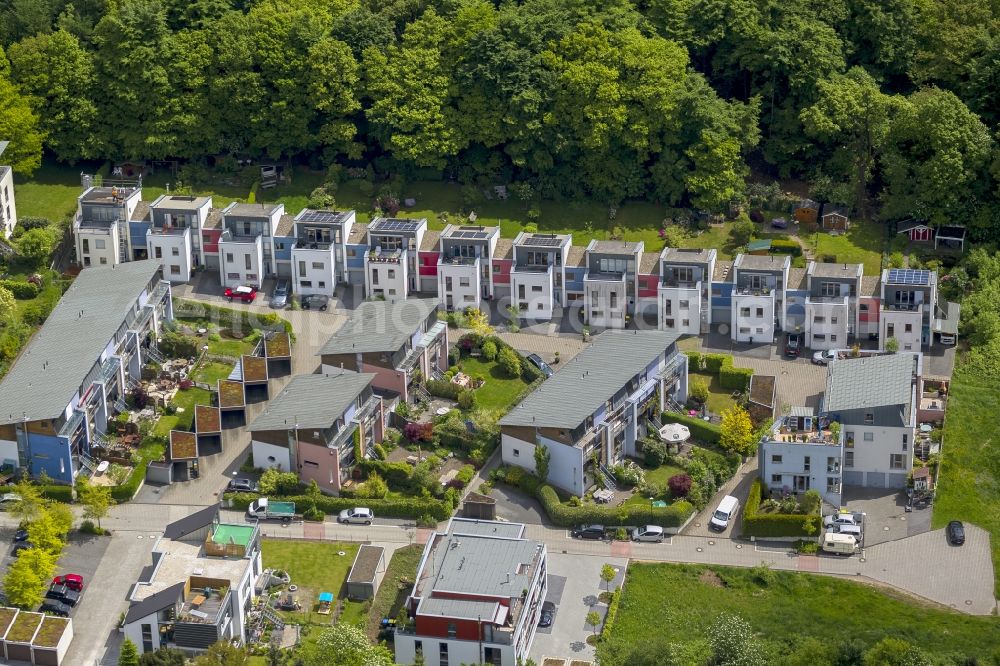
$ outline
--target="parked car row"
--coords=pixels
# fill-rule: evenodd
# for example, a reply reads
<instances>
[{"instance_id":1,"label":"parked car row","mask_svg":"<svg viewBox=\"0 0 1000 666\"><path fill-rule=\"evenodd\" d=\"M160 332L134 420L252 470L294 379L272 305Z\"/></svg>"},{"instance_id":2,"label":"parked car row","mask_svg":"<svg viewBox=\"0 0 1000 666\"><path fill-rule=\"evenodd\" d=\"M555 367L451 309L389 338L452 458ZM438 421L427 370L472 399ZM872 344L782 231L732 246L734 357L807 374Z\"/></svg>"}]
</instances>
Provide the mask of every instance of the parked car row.
<instances>
[{"instance_id":1,"label":"parked car row","mask_svg":"<svg viewBox=\"0 0 1000 666\"><path fill-rule=\"evenodd\" d=\"M609 528L599 524L581 526L571 530L571 537L586 540L611 540L618 528ZM665 533L662 527L654 525L647 525L634 528L624 528L630 540L638 542L661 543L664 539Z\"/></svg>"},{"instance_id":2,"label":"parked car row","mask_svg":"<svg viewBox=\"0 0 1000 666\"><path fill-rule=\"evenodd\" d=\"M84 578L78 574L66 574L54 577L38 611L64 617L68 616L79 603L84 587Z\"/></svg>"}]
</instances>

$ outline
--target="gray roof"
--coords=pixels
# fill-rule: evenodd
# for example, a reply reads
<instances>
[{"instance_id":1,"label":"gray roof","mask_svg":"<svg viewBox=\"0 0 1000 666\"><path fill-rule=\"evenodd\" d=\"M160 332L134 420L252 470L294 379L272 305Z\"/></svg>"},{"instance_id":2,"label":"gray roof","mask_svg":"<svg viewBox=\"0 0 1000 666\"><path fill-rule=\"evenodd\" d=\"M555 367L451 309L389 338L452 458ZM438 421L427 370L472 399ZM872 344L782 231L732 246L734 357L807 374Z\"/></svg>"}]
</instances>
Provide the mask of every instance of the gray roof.
<instances>
[{"instance_id":1,"label":"gray roof","mask_svg":"<svg viewBox=\"0 0 1000 666\"><path fill-rule=\"evenodd\" d=\"M691 248L665 248L661 254L662 259L668 263L693 264L707 264L715 255L715 249Z\"/></svg>"},{"instance_id":2,"label":"gray roof","mask_svg":"<svg viewBox=\"0 0 1000 666\"><path fill-rule=\"evenodd\" d=\"M584 247L576 245L572 245L568 248L566 261L565 263L567 267L577 267L584 266L586 262L586 250Z\"/></svg>"},{"instance_id":3,"label":"gray roof","mask_svg":"<svg viewBox=\"0 0 1000 666\"><path fill-rule=\"evenodd\" d=\"M958 326L960 318L960 304L955 302L940 300L939 298L938 307L935 314L934 325L934 332L954 335L958 335Z\"/></svg>"},{"instance_id":4,"label":"gray roof","mask_svg":"<svg viewBox=\"0 0 1000 666\"><path fill-rule=\"evenodd\" d=\"M594 343L575 357L500 420L501 425L550 427L571 429L579 425L654 360L676 342L678 334L664 331L607 331L596 336Z\"/></svg>"},{"instance_id":5,"label":"gray roof","mask_svg":"<svg viewBox=\"0 0 1000 666\"><path fill-rule=\"evenodd\" d=\"M127 624L139 620L159 611L175 606L184 594L185 582L183 581L151 595L140 601L131 604L126 614L124 622Z\"/></svg>"},{"instance_id":6,"label":"gray roof","mask_svg":"<svg viewBox=\"0 0 1000 666\"><path fill-rule=\"evenodd\" d=\"M133 309L139 296L160 271L159 261L147 260L84 269L60 300L40 331L36 333L9 372L0 383L0 424L16 422L25 418L29 421L60 417L107 346Z\"/></svg>"},{"instance_id":7,"label":"gray roof","mask_svg":"<svg viewBox=\"0 0 1000 666\"><path fill-rule=\"evenodd\" d=\"M914 357L910 354L889 354L858 358L836 359L829 365L824 403L825 412L834 412L894 405L909 405L912 393L912 378L914 370Z\"/></svg>"},{"instance_id":8,"label":"gray roof","mask_svg":"<svg viewBox=\"0 0 1000 666\"><path fill-rule=\"evenodd\" d=\"M455 517L449 523L448 534L463 534L481 536L488 536L517 539L523 536L525 526L520 523L503 522L486 520L466 519Z\"/></svg>"},{"instance_id":9,"label":"gray roof","mask_svg":"<svg viewBox=\"0 0 1000 666\"><path fill-rule=\"evenodd\" d=\"M198 197L179 195L162 195L151 204L151 207L158 209L175 210L186 210L193 211L201 209L207 203L211 201L210 197Z\"/></svg>"},{"instance_id":10,"label":"gray roof","mask_svg":"<svg viewBox=\"0 0 1000 666\"><path fill-rule=\"evenodd\" d=\"M245 217L270 217L274 210L284 204L276 203L235 203L223 212L227 215Z\"/></svg>"},{"instance_id":11,"label":"gray roof","mask_svg":"<svg viewBox=\"0 0 1000 666\"><path fill-rule=\"evenodd\" d=\"M165 527L163 536L168 539L179 539L189 534L212 524L218 516L219 507L216 503L197 511L185 517L170 523Z\"/></svg>"},{"instance_id":12,"label":"gray roof","mask_svg":"<svg viewBox=\"0 0 1000 666\"><path fill-rule=\"evenodd\" d=\"M810 262L808 271L810 275L814 277L833 278L846 278L855 279L861 276L863 272L863 264L828 263L826 262Z\"/></svg>"},{"instance_id":13,"label":"gray roof","mask_svg":"<svg viewBox=\"0 0 1000 666\"><path fill-rule=\"evenodd\" d=\"M643 246L642 242L617 241L607 240L593 240L588 247L588 251L597 252L607 254L634 254Z\"/></svg>"},{"instance_id":14,"label":"gray roof","mask_svg":"<svg viewBox=\"0 0 1000 666\"><path fill-rule=\"evenodd\" d=\"M786 266L790 266L790 255L762 255L740 254L733 263L738 270L769 271L782 271Z\"/></svg>"},{"instance_id":15,"label":"gray roof","mask_svg":"<svg viewBox=\"0 0 1000 666\"><path fill-rule=\"evenodd\" d=\"M384 301L370 301L364 303L353 311L349 319L339 331L332 336L316 355L324 355L350 353L395 352L418 331L422 324L440 305L440 299L407 299L394 302Z\"/></svg>"},{"instance_id":16,"label":"gray roof","mask_svg":"<svg viewBox=\"0 0 1000 666\"><path fill-rule=\"evenodd\" d=\"M419 605L418 614L449 618L481 620L490 623L500 623L501 619L498 615L505 617L507 608L502 606L496 601L480 601L457 599L428 597L423 599Z\"/></svg>"},{"instance_id":17,"label":"gray roof","mask_svg":"<svg viewBox=\"0 0 1000 666\"><path fill-rule=\"evenodd\" d=\"M521 564L531 565L539 552L540 544L530 540L497 538L466 535L451 535L441 539L434 547L434 551L425 563L425 571L421 572L422 581L430 580L431 586L420 588L419 593L425 597L430 597L436 592L445 592L500 597L516 597L530 584L529 574L520 568Z\"/></svg>"},{"instance_id":18,"label":"gray roof","mask_svg":"<svg viewBox=\"0 0 1000 666\"><path fill-rule=\"evenodd\" d=\"M639 263L638 272L642 274L655 274L659 272L658 268L660 257L657 253L644 252L641 257Z\"/></svg>"},{"instance_id":19,"label":"gray roof","mask_svg":"<svg viewBox=\"0 0 1000 666\"><path fill-rule=\"evenodd\" d=\"M795 290L802 290L807 288L807 269L799 268L790 268L788 272L788 276L786 285L786 289Z\"/></svg>"},{"instance_id":20,"label":"gray roof","mask_svg":"<svg viewBox=\"0 0 1000 666\"><path fill-rule=\"evenodd\" d=\"M149 221L150 213L150 204L145 201L139 201L134 209L130 218L131 221Z\"/></svg>"},{"instance_id":21,"label":"gray roof","mask_svg":"<svg viewBox=\"0 0 1000 666\"><path fill-rule=\"evenodd\" d=\"M813 407L803 406L791 406L789 413L789 416L794 417L810 417L815 415L815 410Z\"/></svg>"},{"instance_id":22,"label":"gray roof","mask_svg":"<svg viewBox=\"0 0 1000 666\"><path fill-rule=\"evenodd\" d=\"M296 426L302 429L321 429L331 427L357 399L374 378L375 374L359 373L339 369L336 373L300 375L295 376L275 398L270 400L266 409L249 426L248 431L288 430Z\"/></svg>"}]
</instances>

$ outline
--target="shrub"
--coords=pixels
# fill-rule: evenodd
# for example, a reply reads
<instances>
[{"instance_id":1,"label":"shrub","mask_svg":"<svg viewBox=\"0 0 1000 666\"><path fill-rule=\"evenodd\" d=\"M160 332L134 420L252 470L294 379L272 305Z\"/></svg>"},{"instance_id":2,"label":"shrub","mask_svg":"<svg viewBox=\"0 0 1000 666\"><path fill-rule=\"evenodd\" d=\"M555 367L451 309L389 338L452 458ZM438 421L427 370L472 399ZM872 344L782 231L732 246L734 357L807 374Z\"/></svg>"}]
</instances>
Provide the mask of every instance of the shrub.
<instances>
[{"instance_id":1,"label":"shrub","mask_svg":"<svg viewBox=\"0 0 1000 666\"><path fill-rule=\"evenodd\" d=\"M551 521L558 526L571 527L583 524L629 525L654 524L666 527L679 527L694 512L694 507L686 501L680 501L666 507L650 507L646 505L624 505L620 507L608 507L589 504L577 507L561 503L555 490L550 486L541 484L536 494Z\"/></svg>"},{"instance_id":2,"label":"shrub","mask_svg":"<svg viewBox=\"0 0 1000 666\"><path fill-rule=\"evenodd\" d=\"M407 440L412 442L423 441L428 442L433 439L433 423L416 423L412 422L405 425L403 433Z\"/></svg>"},{"instance_id":3,"label":"shrub","mask_svg":"<svg viewBox=\"0 0 1000 666\"><path fill-rule=\"evenodd\" d=\"M459 391L458 396L458 404L461 409L465 410L469 410L475 407L476 403L476 394L474 390L468 389Z\"/></svg>"},{"instance_id":4,"label":"shrub","mask_svg":"<svg viewBox=\"0 0 1000 666\"><path fill-rule=\"evenodd\" d=\"M504 371L509 377L517 377L521 371L521 362L516 352L508 347L504 347L498 354L498 363Z\"/></svg>"},{"instance_id":5,"label":"shrub","mask_svg":"<svg viewBox=\"0 0 1000 666\"><path fill-rule=\"evenodd\" d=\"M302 488L296 472L283 472L274 468L265 471L261 476L258 483L261 494L266 495L273 495L275 494L284 495L297 493Z\"/></svg>"},{"instance_id":6,"label":"shrub","mask_svg":"<svg viewBox=\"0 0 1000 666\"><path fill-rule=\"evenodd\" d=\"M35 298L39 295L41 288L36 284L18 280L0 280L0 287L5 288L10 291L13 296L19 300L27 300Z\"/></svg>"},{"instance_id":7,"label":"shrub","mask_svg":"<svg viewBox=\"0 0 1000 666\"><path fill-rule=\"evenodd\" d=\"M461 483L464 488L472 479L475 475L476 469L471 465L465 465L456 473L455 479Z\"/></svg>"},{"instance_id":8,"label":"shrub","mask_svg":"<svg viewBox=\"0 0 1000 666\"><path fill-rule=\"evenodd\" d=\"M761 538L791 536L810 536L818 530L818 516L805 514L763 514L759 513L763 491L763 485L760 479L754 479L743 513L743 535Z\"/></svg>"},{"instance_id":9,"label":"shrub","mask_svg":"<svg viewBox=\"0 0 1000 666\"><path fill-rule=\"evenodd\" d=\"M695 438L706 443L718 443L720 436L720 431L719 426L703 420L685 415L672 412L663 412L662 417L663 422L668 423L680 423L687 426Z\"/></svg>"},{"instance_id":10,"label":"shrub","mask_svg":"<svg viewBox=\"0 0 1000 666\"><path fill-rule=\"evenodd\" d=\"M728 390L745 391L748 387L754 371L750 368L741 368L733 367L731 357L729 357L729 365L724 365L718 374L721 387Z\"/></svg>"},{"instance_id":11,"label":"shrub","mask_svg":"<svg viewBox=\"0 0 1000 666\"><path fill-rule=\"evenodd\" d=\"M601 633L602 638L610 635L614 626L621 598L621 589L615 589L611 594L611 598L609 602L607 611Z\"/></svg>"},{"instance_id":12,"label":"shrub","mask_svg":"<svg viewBox=\"0 0 1000 666\"><path fill-rule=\"evenodd\" d=\"M84 520L79 527L79 531L84 534L96 535L100 536L106 532L101 528L97 527L93 521L89 520Z\"/></svg>"},{"instance_id":13,"label":"shrub","mask_svg":"<svg viewBox=\"0 0 1000 666\"><path fill-rule=\"evenodd\" d=\"M656 468L664 464L669 454L665 443L656 439L649 438L643 441L643 447L644 461L647 467Z\"/></svg>"},{"instance_id":14,"label":"shrub","mask_svg":"<svg viewBox=\"0 0 1000 666\"><path fill-rule=\"evenodd\" d=\"M689 372L695 372L701 370L702 366L702 355L700 352L692 351L688 351L684 353L688 358L688 366Z\"/></svg>"},{"instance_id":15,"label":"shrub","mask_svg":"<svg viewBox=\"0 0 1000 666\"><path fill-rule=\"evenodd\" d=\"M801 246L793 240L789 239L778 238L771 241L771 252L779 254L788 254L792 256L800 256L802 251Z\"/></svg>"},{"instance_id":16,"label":"shrub","mask_svg":"<svg viewBox=\"0 0 1000 666\"><path fill-rule=\"evenodd\" d=\"M723 354L705 353L707 354L702 354L701 358L706 371L711 374L718 374L728 359L731 365L732 359L731 355Z\"/></svg>"},{"instance_id":17,"label":"shrub","mask_svg":"<svg viewBox=\"0 0 1000 666\"><path fill-rule=\"evenodd\" d=\"M495 342L491 340L487 340L483 345L481 349L482 353L485 359L489 361L493 361L496 357L498 352L497 346Z\"/></svg>"},{"instance_id":18,"label":"shrub","mask_svg":"<svg viewBox=\"0 0 1000 666\"><path fill-rule=\"evenodd\" d=\"M687 496L691 488L692 480L690 476L686 474L677 474L671 477L668 481L668 485L672 498L682 498Z\"/></svg>"},{"instance_id":19,"label":"shrub","mask_svg":"<svg viewBox=\"0 0 1000 666\"><path fill-rule=\"evenodd\" d=\"M446 519L451 516L452 507L445 502L434 498L416 497L399 498L394 496L382 499L368 499L365 504L378 516L418 519L425 516L430 518L432 523ZM299 507L311 507L314 503L316 508L326 514L336 514L344 509L353 508L357 503L354 498L344 497L334 497L322 495L314 499L303 495L274 497L282 501L292 501ZM260 495L249 493L225 493L224 498L230 501L236 510L245 510L251 501Z\"/></svg>"},{"instance_id":20,"label":"shrub","mask_svg":"<svg viewBox=\"0 0 1000 666\"><path fill-rule=\"evenodd\" d=\"M756 231L755 224L748 219L736 223L731 230L730 234L734 244L738 246L743 246L751 241Z\"/></svg>"},{"instance_id":21,"label":"shrub","mask_svg":"<svg viewBox=\"0 0 1000 666\"><path fill-rule=\"evenodd\" d=\"M51 500L66 503L72 503L72 486L66 485L50 484L52 485L39 486L39 490L42 497Z\"/></svg>"},{"instance_id":22,"label":"shrub","mask_svg":"<svg viewBox=\"0 0 1000 666\"><path fill-rule=\"evenodd\" d=\"M384 448L381 444L376 443L372 448L379 460L386 460L387 454Z\"/></svg>"},{"instance_id":23,"label":"shrub","mask_svg":"<svg viewBox=\"0 0 1000 666\"><path fill-rule=\"evenodd\" d=\"M367 480L356 489L355 496L359 498L372 499L383 499L388 493L388 486L378 473L373 472L369 476Z\"/></svg>"},{"instance_id":24,"label":"shrub","mask_svg":"<svg viewBox=\"0 0 1000 666\"><path fill-rule=\"evenodd\" d=\"M176 358L185 358L197 356L197 342L194 338L186 336L173 332L166 332L162 336L159 346L164 355Z\"/></svg>"},{"instance_id":25,"label":"shrub","mask_svg":"<svg viewBox=\"0 0 1000 666\"><path fill-rule=\"evenodd\" d=\"M708 384L704 379L695 377L691 380L689 384L688 394L689 398L701 404L706 403L709 397L709 388Z\"/></svg>"},{"instance_id":26,"label":"shrub","mask_svg":"<svg viewBox=\"0 0 1000 666\"><path fill-rule=\"evenodd\" d=\"M428 380L426 383L426 389L431 395L452 400L457 400L462 390L459 385L446 380Z\"/></svg>"},{"instance_id":27,"label":"shrub","mask_svg":"<svg viewBox=\"0 0 1000 666\"><path fill-rule=\"evenodd\" d=\"M811 541L803 540L795 541L795 548L797 552L804 554L816 554L819 549L818 543Z\"/></svg>"}]
</instances>

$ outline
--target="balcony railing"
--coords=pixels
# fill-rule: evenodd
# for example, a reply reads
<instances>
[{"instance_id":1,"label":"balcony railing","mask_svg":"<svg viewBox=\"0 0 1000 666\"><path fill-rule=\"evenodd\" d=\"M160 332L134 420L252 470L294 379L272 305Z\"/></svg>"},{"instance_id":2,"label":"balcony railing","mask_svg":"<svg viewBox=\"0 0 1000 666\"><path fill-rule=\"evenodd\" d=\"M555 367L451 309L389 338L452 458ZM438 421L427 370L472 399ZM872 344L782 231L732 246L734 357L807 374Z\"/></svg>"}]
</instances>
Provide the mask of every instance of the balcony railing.
<instances>
[{"instance_id":1,"label":"balcony railing","mask_svg":"<svg viewBox=\"0 0 1000 666\"><path fill-rule=\"evenodd\" d=\"M807 303L820 304L827 304L846 305L848 296L813 296L811 295L807 297Z\"/></svg>"},{"instance_id":2,"label":"balcony railing","mask_svg":"<svg viewBox=\"0 0 1000 666\"><path fill-rule=\"evenodd\" d=\"M920 303L889 303L883 302L882 309L887 311L910 312L920 312L922 304Z\"/></svg>"},{"instance_id":3,"label":"balcony railing","mask_svg":"<svg viewBox=\"0 0 1000 666\"><path fill-rule=\"evenodd\" d=\"M775 291L774 289L765 287L761 288L743 287L738 287L733 290L733 295L744 296L773 296Z\"/></svg>"},{"instance_id":4,"label":"balcony railing","mask_svg":"<svg viewBox=\"0 0 1000 666\"><path fill-rule=\"evenodd\" d=\"M296 239L293 249L329 250L335 244L331 241L316 241L303 238Z\"/></svg>"},{"instance_id":5,"label":"balcony railing","mask_svg":"<svg viewBox=\"0 0 1000 666\"><path fill-rule=\"evenodd\" d=\"M544 273L549 271L552 266L550 265L528 264L515 264L512 269L512 272L525 272Z\"/></svg>"},{"instance_id":6,"label":"balcony railing","mask_svg":"<svg viewBox=\"0 0 1000 666\"><path fill-rule=\"evenodd\" d=\"M476 257L450 256L442 256L438 262L442 265L467 266L473 266L480 260Z\"/></svg>"},{"instance_id":7,"label":"balcony railing","mask_svg":"<svg viewBox=\"0 0 1000 666\"><path fill-rule=\"evenodd\" d=\"M698 288L698 282L694 281L683 281L668 277L662 280L662 286L673 288L688 289L694 289Z\"/></svg>"},{"instance_id":8,"label":"balcony railing","mask_svg":"<svg viewBox=\"0 0 1000 666\"><path fill-rule=\"evenodd\" d=\"M392 263L399 264L403 258L404 251L400 249L396 249L392 250L373 250L368 253L368 261L376 263Z\"/></svg>"}]
</instances>

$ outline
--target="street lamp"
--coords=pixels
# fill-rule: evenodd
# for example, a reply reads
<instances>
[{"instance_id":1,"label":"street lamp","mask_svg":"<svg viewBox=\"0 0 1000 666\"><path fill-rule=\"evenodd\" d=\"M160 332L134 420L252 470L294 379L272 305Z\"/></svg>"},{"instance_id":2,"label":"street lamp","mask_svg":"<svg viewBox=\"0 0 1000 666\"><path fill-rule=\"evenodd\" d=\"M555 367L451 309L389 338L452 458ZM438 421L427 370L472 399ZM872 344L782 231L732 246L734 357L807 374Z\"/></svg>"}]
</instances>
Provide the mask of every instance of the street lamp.
<instances>
[{"instance_id":1,"label":"street lamp","mask_svg":"<svg viewBox=\"0 0 1000 666\"><path fill-rule=\"evenodd\" d=\"M653 517L654 501L655 497L650 495L649 499L650 503L650 521L652 524L653 520L654 516Z\"/></svg>"}]
</instances>

